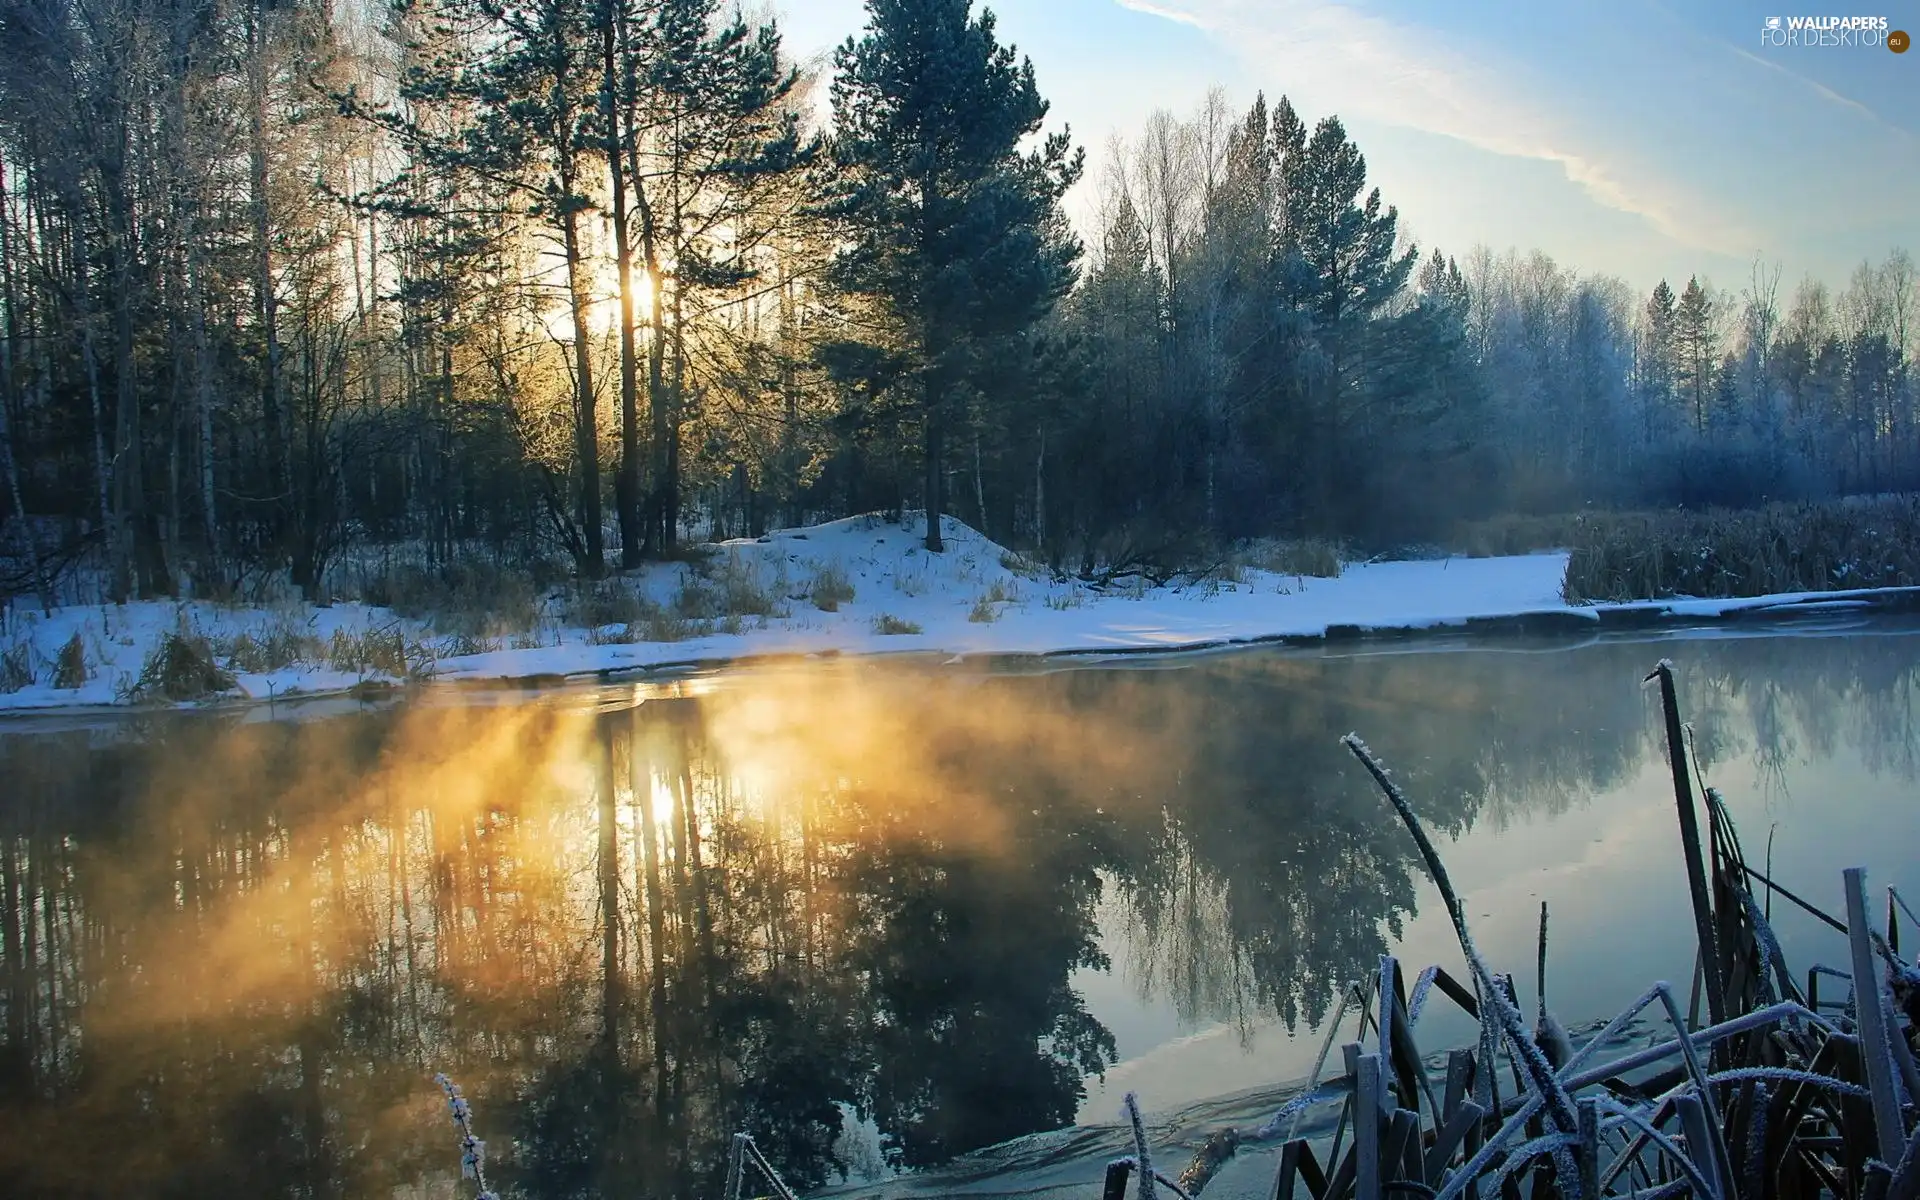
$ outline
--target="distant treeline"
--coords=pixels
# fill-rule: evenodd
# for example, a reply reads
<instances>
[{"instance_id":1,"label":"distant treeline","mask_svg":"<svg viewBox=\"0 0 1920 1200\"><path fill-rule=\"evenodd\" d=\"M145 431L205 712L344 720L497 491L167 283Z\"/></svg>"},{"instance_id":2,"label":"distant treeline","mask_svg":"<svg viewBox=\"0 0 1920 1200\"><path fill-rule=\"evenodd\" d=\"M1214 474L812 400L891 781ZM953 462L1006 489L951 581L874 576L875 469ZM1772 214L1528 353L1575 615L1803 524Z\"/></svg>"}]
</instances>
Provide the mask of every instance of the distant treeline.
<instances>
[{"instance_id":1,"label":"distant treeline","mask_svg":"<svg viewBox=\"0 0 1920 1200\"><path fill-rule=\"evenodd\" d=\"M1408 244L1338 120L1309 125L1284 98L1237 112L1216 92L1190 121L1161 114L1116 153L1083 245L1059 207L1084 161L1064 132L1050 134L1033 73L967 0L880 0L824 72L794 66L773 24L712 0L405 0L393 6L261 0L0 0L0 593L31 592L78 566L113 596L227 593L281 577L313 595L353 548L401 543L438 564L472 554L568 562L584 576L674 553L677 541L880 508L941 509L1062 563L1163 556L1250 534L1430 540L1459 517L1604 503L1727 503L1915 485L1915 267L1904 251L1861 269L1838 296L1809 281L1783 301L1777 273L1758 265L1741 291L1664 284L1644 301L1616 280L1578 277L1542 257L1450 256Z\"/></svg>"}]
</instances>

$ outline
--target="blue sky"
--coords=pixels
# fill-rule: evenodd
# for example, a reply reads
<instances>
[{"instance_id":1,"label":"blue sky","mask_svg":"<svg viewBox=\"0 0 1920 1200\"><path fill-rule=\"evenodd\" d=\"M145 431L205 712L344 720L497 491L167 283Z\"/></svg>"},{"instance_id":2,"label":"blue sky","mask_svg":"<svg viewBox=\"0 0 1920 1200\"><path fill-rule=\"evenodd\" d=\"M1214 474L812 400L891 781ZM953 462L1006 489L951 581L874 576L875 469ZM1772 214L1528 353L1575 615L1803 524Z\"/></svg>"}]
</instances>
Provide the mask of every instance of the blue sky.
<instances>
[{"instance_id":1,"label":"blue sky","mask_svg":"<svg viewBox=\"0 0 1920 1200\"><path fill-rule=\"evenodd\" d=\"M1225 86L1238 109L1260 91L1287 94L1308 121L1337 113L1367 157L1371 177L1422 244L1462 255L1475 244L1542 250L1582 272L1618 274L1638 290L1697 273L1729 288L1746 283L1756 253L1781 267L1787 285L1808 274L1842 285L1857 263L1903 246L1920 255L1920 48L1896 56L1882 47L1765 47L1760 33L1769 15L1886 16L1892 27L1920 35L1920 0L1871 0L1787 8L1789 0L1538 0L1530 2L1382 0L998 0L1000 34L1032 59L1056 129L1063 122L1088 149L1092 179L1111 134L1134 135L1155 107L1190 115L1212 84ZM862 0L783 0L778 7L789 48L801 57L828 50L864 24Z\"/></svg>"}]
</instances>

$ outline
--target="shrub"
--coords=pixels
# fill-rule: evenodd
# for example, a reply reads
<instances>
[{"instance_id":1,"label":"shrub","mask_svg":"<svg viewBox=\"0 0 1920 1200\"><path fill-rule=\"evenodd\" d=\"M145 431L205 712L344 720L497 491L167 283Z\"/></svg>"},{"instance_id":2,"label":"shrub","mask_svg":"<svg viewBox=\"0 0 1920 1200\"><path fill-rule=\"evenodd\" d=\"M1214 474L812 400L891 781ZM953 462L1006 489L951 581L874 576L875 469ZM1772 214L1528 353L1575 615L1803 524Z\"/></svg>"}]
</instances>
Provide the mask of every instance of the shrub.
<instances>
[{"instance_id":1,"label":"shrub","mask_svg":"<svg viewBox=\"0 0 1920 1200\"><path fill-rule=\"evenodd\" d=\"M918 624L883 613L873 619L873 629L879 635L904 635L919 634L923 632L922 627Z\"/></svg>"},{"instance_id":2,"label":"shrub","mask_svg":"<svg viewBox=\"0 0 1920 1200\"><path fill-rule=\"evenodd\" d=\"M161 698L177 702L205 699L235 687L235 676L217 666L210 645L205 638L188 632L167 633L146 659L137 678L130 687L130 698L142 700Z\"/></svg>"},{"instance_id":3,"label":"shrub","mask_svg":"<svg viewBox=\"0 0 1920 1200\"><path fill-rule=\"evenodd\" d=\"M672 604L674 614L686 620L717 620L732 616L785 616L781 586L770 586L762 581L751 563L739 555L727 555L716 571L709 562L705 571L695 570L684 576Z\"/></svg>"},{"instance_id":4,"label":"shrub","mask_svg":"<svg viewBox=\"0 0 1920 1200\"><path fill-rule=\"evenodd\" d=\"M1680 596L1731 597L1920 584L1920 498L1818 504L1778 505L1758 510L1586 515L1579 520L1562 592L1569 602L1622 601Z\"/></svg>"},{"instance_id":5,"label":"shrub","mask_svg":"<svg viewBox=\"0 0 1920 1200\"><path fill-rule=\"evenodd\" d=\"M58 653L55 660L52 686L57 689L70 690L80 688L91 678L92 672L88 661L85 644L80 632L76 630Z\"/></svg>"},{"instance_id":6,"label":"shrub","mask_svg":"<svg viewBox=\"0 0 1920 1200\"><path fill-rule=\"evenodd\" d=\"M1339 544L1322 538L1302 538L1298 539L1262 539L1249 543L1230 560L1231 565L1256 569L1276 574L1325 578L1336 578L1342 573L1343 549ZM1238 582L1237 576L1230 576L1227 581Z\"/></svg>"},{"instance_id":7,"label":"shrub","mask_svg":"<svg viewBox=\"0 0 1920 1200\"><path fill-rule=\"evenodd\" d=\"M730 556L717 577L722 590L725 615L743 617L771 617L788 615L782 600L785 580L777 579L771 584L763 583L752 564L740 557Z\"/></svg>"},{"instance_id":8,"label":"shrub","mask_svg":"<svg viewBox=\"0 0 1920 1200\"><path fill-rule=\"evenodd\" d=\"M1469 557L1488 557L1521 555L1546 550L1566 550L1575 545L1583 537L1583 525L1594 514L1570 513L1548 516L1510 515L1463 523L1455 528L1450 544L1452 549Z\"/></svg>"},{"instance_id":9,"label":"shrub","mask_svg":"<svg viewBox=\"0 0 1920 1200\"><path fill-rule=\"evenodd\" d=\"M397 627L355 633L337 629L328 645L327 654L328 665L337 671L361 674L372 672L401 677L420 676L431 672L433 656L422 643L408 641ZM453 640L457 644L473 635L455 634ZM483 652L477 649L468 649L468 653Z\"/></svg>"},{"instance_id":10,"label":"shrub","mask_svg":"<svg viewBox=\"0 0 1920 1200\"><path fill-rule=\"evenodd\" d=\"M1054 611L1066 611L1083 607L1087 602L1086 590L1077 585L1071 585L1064 591L1050 595L1044 601L1047 608Z\"/></svg>"},{"instance_id":11,"label":"shrub","mask_svg":"<svg viewBox=\"0 0 1920 1200\"><path fill-rule=\"evenodd\" d=\"M233 668L246 673L266 673L303 661L321 661L325 656L325 648L319 639L288 622L282 623L255 636L251 631L244 631L232 639L214 642L214 649L217 656L226 660Z\"/></svg>"},{"instance_id":12,"label":"shrub","mask_svg":"<svg viewBox=\"0 0 1920 1200\"><path fill-rule=\"evenodd\" d=\"M503 643L498 639L485 636L466 633L459 633L451 636L445 646L445 657L456 658L489 653L499 650Z\"/></svg>"},{"instance_id":13,"label":"shrub","mask_svg":"<svg viewBox=\"0 0 1920 1200\"><path fill-rule=\"evenodd\" d=\"M1018 599L1018 592L1004 580L994 580L984 593L977 597L969 613L969 621L976 623L991 623L997 620L1000 614L995 605L1013 602Z\"/></svg>"},{"instance_id":14,"label":"shrub","mask_svg":"<svg viewBox=\"0 0 1920 1200\"><path fill-rule=\"evenodd\" d=\"M897 572L894 579L894 587L900 594L910 598L918 598L928 591L928 582L924 572L901 573Z\"/></svg>"},{"instance_id":15,"label":"shrub","mask_svg":"<svg viewBox=\"0 0 1920 1200\"><path fill-rule=\"evenodd\" d=\"M814 607L825 612L836 612L842 604L851 602L855 596L855 589L842 567L836 564L828 564L817 567L810 584L807 597Z\"/></svg>"},{"instance_id":16,"label":"shrub","mask_svg":"<svg viewBox=\"0 0 1920 1200\"><path fill-rule=\"evenodd\" d=\"M690 621L715 619L724 612L724 600L719 588L709 581L692 574L684 576L671 601L671 612L677 618Z\"/></svg>"},{"instance_id":17,"label":"shrub","mask_svg":"<svg viewBox=\"0 0 1920 1200\"><path fill-rule=\"evenodd\" d=\"M31 659L31 643L23 638L0 653L0 693L13 693L30 686L35 682Z\"/></svg>"},{"instance_id":18,"label":"shrub","mask_svg":"<svg viewBox=\"0 0 1920 1200\"><path fill-rule=\"evenodd\" d=\"M692 623L669 612L657 608L649 611L645 616L640 633L640 639L651 642L675 642L684 640L696 634L696 629Z\"/></svg>"},{"instance_id":19,"label":"shrub","mask_svg":"<svg viewBox=\"0 0 1920 1200\"><path fill-rule=\"evenodd\" d=\"M643 609L642 600L625 580L617 577L599 580L578 582L569 588L562 599L562 619L566 624L591 630L607 626L625 625L641 619Z\"/></svg>"},{"instance_id":20,"label":"shrub","mask_svg":"<svg viewBox=\"0 0 1920 1200\"><path fill-rule=\"evenodd\" d=\"M1045 578L1048 573L1045 567L1018 553L1011 551L1003 551L998 558L1000 566L1012 574L1033 581Z\"/></svg>"},{"instance_id":21,"label":"shrub","mask_svg":"<svg viewBox=\"0 0 1920 1200\"><path fill-rule=\"evenodd\" d=\"M403 563L369 579L361 590L365 602L389 608L401 616L426 619L441 632L479 636L496 636L529 630L537 622L540 587L530 572L482 559L429 567Z\"/></svg>"}]
</instances>

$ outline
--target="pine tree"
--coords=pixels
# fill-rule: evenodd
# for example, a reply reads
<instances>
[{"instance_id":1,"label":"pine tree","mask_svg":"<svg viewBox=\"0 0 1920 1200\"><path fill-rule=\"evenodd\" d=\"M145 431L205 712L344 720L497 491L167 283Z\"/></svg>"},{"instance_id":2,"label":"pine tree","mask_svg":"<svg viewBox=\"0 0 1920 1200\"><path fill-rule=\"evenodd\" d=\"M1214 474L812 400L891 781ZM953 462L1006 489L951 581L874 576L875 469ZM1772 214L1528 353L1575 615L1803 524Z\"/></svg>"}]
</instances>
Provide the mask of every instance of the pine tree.
<instances>
[{"instance_id":1,"label":"pine tree","mask_svg":"<svg viewBox=\"0 0 1920 1200\"><path fill-rule=\"evenodd\" d=\"M1674 331L1675 377L1682 398L1691 409L1696 434L1705 434L1708 413L1715 386L1715 368L1718 357L1715 300L1696 278L1690 278L1675 311Z\"/></svg>"},{"instance_id":2,"label":"pine tree","mask_svg":"<svg viewBox=\"0 0 1920 1200\"><path fill-rule=\"evenodd\" d=\"M1666 280L1662 279L1651 293L1645 309L1645 327L1638 368L1638 379L1643 408L1643 439L1650 446L1655 438L1656 414L1665 414L1672 404L1675 358L1676 299Z\"/></svg>"},{"instance_id":3,"label":"pine tree","mask_svg":"<svg viewBox=\"0 0 1920 1200\"><path fill-rule=\"evenodd\" d=\"M1084 339L1092 385L1085 390L1084 404L1063 415L1061 443L1078 447L1063 475L1064 493L1054 507L1082 540L1101 523L1132 511L1141 491L1163 497L1168 493L1151 467L1145 477L1133 468L1132 447L1154 442L1164 387L1159 315L1164 283L1154 258L1150 237L1130 197L1120 194L1104 233L1099 258L1071 305L1071 314Z\"/></svg>"},{"instance_id":4,"label":"pine tree","mask_svg":"<svg viewBox=\"0 0 1920 1200\"><path fill-rule=\"evenodd\" d=\"M1375 373L1387 365L1385 355L1368 353L1369 335L1378 331L1373 318L1401 293L1418 259L1413 247L1396 254L1397 208L1383 206L1378 187L1366 192L1366 162L1336 117L1323 119L1303 147L1283 154L1286 216L1280 248L1283 292L1312 323L1313 338L1325 363L1313 408L1317 436L1329 452L1311 460L1318 473L1306 501L1319 512L1332 513L1336 507L1333 491L1340 461L1355 470L1368 453L1367 442L1381 435L1395 415L1374 393Z\"/></svg>"},{"instance_id":5,"label":"pine tree","mask_svg":"<svg viewBox=\"0 0 1920 1200\"><path fill-rule=\"evenodd\" d=\"M868 0L868 30L836 51L833 99L837 176L828 210L841 222L849 247L834 260L832 279L841 290L874 300L891 327L883 336L908 364L923 438L927 549L940 552L943 458L954 395L966 378L969 360L997 338L1016 335L1037 322L1070 287L1080 247L1065 230L1058 199L1080 174L1083 160L1064 133L1049 136L1031 156L1018 152L1021 140L1039 129L1048 109L1036 86L1031 63L997 42L992 12L972 17L970 0Z\"/></svg>"}]
</instances>

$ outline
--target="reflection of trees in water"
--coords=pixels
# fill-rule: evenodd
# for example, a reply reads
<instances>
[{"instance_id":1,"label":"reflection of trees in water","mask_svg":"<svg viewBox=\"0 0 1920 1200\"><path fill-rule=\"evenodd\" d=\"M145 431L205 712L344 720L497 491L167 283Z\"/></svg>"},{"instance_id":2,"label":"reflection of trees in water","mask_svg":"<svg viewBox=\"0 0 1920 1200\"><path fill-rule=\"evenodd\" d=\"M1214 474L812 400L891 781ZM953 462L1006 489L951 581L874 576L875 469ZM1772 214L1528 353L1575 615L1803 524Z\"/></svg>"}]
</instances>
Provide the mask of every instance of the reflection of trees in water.
<instances>
[{"instance_id":1,"label":"reflection of trees in water","mask_svg":"<svg viewBox=\"0 0 1920 1200\"><path fill-rule=\"evenodd\" d=\"M750 784L717 747L698 708L679 704L597 716L437 710L298 726L179 722L162 742L93 746L64 737L0 737L0 772L24 786L0 820L6 1038L0 1076L0 1194L369 1194L437 1173L456 1160L427 1073L444 1068L468 1086L512 1190L538 1196L712 1194L734 1129L748 1128L794 1184L813 1186L830 1174L842 1098L871 1111L912 1162L1070 1121L1087 1074L1112 1056L1112 1042L1066 983L1075 966L1099 964L1092 919L1099 841L1056 805L1007 804L994 821L961 823L898 780L903 767L792 760L792 777Z\"/></svg>"},{"instance_id":2,"label":"reflection of trees in water","mask_svg":"<svg viewBox=\"0 0 1920 1200\"><path fill-rule=\"evenodd\" d=\"M1093 924L1102 877L1111 879L1148 984L1191 1019L1319 1021L1337 987L1368 969L1415 906L1411 851L1342 758L1337 736L1357 727L1402 771L1427 816L1448 832L1565 808L1628 777L1658 752L1638 676L1659 651L1636 643L1551 655L1225 656L1170 670L987 677L864 671L747 680L712 697L587 716L544 708L418 710L291 725L183 719L152 729L0 737L0 985L5 1038L0 1055L0 1194L367 1194L441 1174L455 1162L429 1072L445 1068L468 1087L506 1185L530 1196L704 1195L718 1183L730 1132L747 1128L796 1184L830 1177L843 1100L872 1116L906 1162L923 1162L1072 1119L1086 1075L1112 1056L1113 1042L1068 984L1075 968L1105 965ZM1780 639L1674 646L1706 767L1750 751L1762 764L1852 746L1871 769L1915 773L1914 667L1894 639Z\"/></svg>"},{"instance_id":3,"label":"reflection of trees in water","mask_svg":"<svg viewBox=\"0 0 1920 1200\"><path fill-rule=\"evenodd\" d=\"M1164 819L1150 830L1151 850L1126 878L1127 932L1143 989L1170 1002L1185 1022L1223 1021L1246 1031L1255 1019L1275 1014L1289 1027L1319 1023L1339 987L1370 970L1415 905L1410 847L1355 780L1336 739L1356 728L1403 774L1425 817L1449 833L1567 811L1665 759L1652 699L1639 682L1662 652L1674 656L1704 770L1749 752L1764 780L1803 754L1829 758L1844 747L1870 770L1912 779L1920 767L1920 729L1913 721L1920 670L1907 637L1775 638L1660 643L1614 642L1539 654L1502 651L1319 658L1249 655L1213 660L1154 682L1165 710L1183 713L1182 738L1193 748L1178 784L1164 793Z\"/></svg>"}]
</instances>

